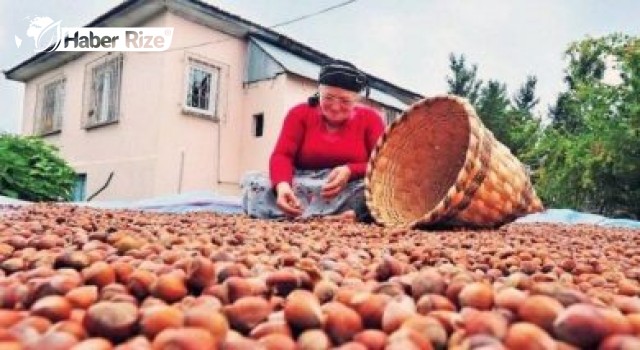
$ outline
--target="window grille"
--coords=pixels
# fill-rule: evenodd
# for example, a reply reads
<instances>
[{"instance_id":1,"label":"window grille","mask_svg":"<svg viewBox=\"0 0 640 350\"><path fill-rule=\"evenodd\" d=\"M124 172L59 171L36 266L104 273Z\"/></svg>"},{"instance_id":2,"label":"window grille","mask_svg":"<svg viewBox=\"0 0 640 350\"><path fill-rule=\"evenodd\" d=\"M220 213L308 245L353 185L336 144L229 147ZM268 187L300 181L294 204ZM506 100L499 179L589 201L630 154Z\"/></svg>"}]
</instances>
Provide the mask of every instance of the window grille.
<instances>
[{"instance_id":1,"label":"window grille","mask_svg":"<svg viewBox=\"0 0 640 350\"><path fill-rule=\"evenodd\" d=\"M63 78L44 84L40 90L39 113L36 118L35 127L36 134L43 135L61 130L63 115L65 92L65 79Z\"/></svg>"},{"instance_id":2,"label":"window grille","mask_svg":"<svg viewBox=\"0 0 640 350\"><path fill-rule=\"evenodd\" d=\"M115 57L109 57L96 64L89 68L89 97L87 113L87 125L90 126L113 122L118 120L119 116L119 111L121 88L123 60L122 54Z\"/></svg>"},{"instance_id":3,"label":"window grille","mask_svg":"<svg viewBox=\"0 0 640 350\"><path fill-rule=\"evenodd\" d=\"M185 109L200 114L204 114L212 117L216 116L217 109L218 91L220 69L202 62L192 59L189 60L188 75L185 102Z\"/></svg>"}]
</instances>

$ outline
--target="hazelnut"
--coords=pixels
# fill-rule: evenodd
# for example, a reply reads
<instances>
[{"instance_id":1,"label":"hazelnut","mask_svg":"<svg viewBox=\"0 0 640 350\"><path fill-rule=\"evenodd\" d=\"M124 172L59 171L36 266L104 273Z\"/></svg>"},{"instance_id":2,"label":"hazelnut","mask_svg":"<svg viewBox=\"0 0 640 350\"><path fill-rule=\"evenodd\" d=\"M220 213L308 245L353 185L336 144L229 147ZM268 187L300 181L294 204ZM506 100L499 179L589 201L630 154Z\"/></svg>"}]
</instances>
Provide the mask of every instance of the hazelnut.
<instances>
[{"instance_id":1,"label":"hazelnut","mask_svg":"<svg viewBox=\"0 0 640 350\"><path fill-rule=\"evenodd\" d=\"M356 334L353 338L353 340L360 343L364 345L369 349L373 350L378 349L383 350L387 342L387 334L380 330L374 329L367 329L363 331Z\"/></svg>"},{"instance_id":2,"label":"hazelnut","mask_svg":"<svg viewBox=\"0 0 640 350\"><path fill-rule=\"evenodd\" d=\"M190 327L202 328L208 331L213 335L215 339L224 339L229 329L229 324L226 318L219 312L217 308L213 308L208 306L196 306L185 311L184 316L184 322L185 326Z\"/></svg>"},{"instance_id":3,"label":"hazelnut","mask_svg":"<svg viewBox=\"0 0 640 350\"><path fill-rule=\"evenodd\" d=\"M83 322L84 327L91 336L104 337L115 342L119 342L128 338L135 333L139 316L137 307L129 303L105 302L100 302L93 305L87 309Z\"/></svg>"},{"instance_id":4,"label":"hazelnut","mask_svg":"<svg viewBox=\"0 0 640 350\"><path fill-rule=\"evenodd\" d=\"M640 295L640 287L637 282L634 281L629 279L623 279L618 282L618 294L630 296L636 296Z\"/></svg>"},{"instance_id":5,"label":"hazelnut","mask_svg":"<svg viewBox=\"0 0 640 350\"><path fill-rule=\"evenodd\" d=\"M287 296L284 308L284 315L287 322L294 330L299 331L312 328L322 328L324 321L324 316L319 302L313 293L305 290L295 290Z\"/></svg>"},{"instance_id":6,"label":"hazelnut","mask_svg":"<svg viewBox=\"0 0 640 350\"><path fill-rule=\"evenodd\" d=\"M224 307L223 310L232 327L244 333L248 332L261 322L265 320L272 310L268 301L264 297L249 296L240 299L230 305Z\"/></svg>"},{"instance_id":7,"label":"hazelnut","mask_svg":"<svg viewBox=\"0 0 640 350\"><path fill-rule=\"evenodd\" d=\"M430 341L421 334L414 330L410 328L402 328L395 331L388 336L388 343L386 348L385 346L385 350L390 349L417 349L432 350L433 346L431 345Z\"/></svg>"},{"instance_id":8,"label":"hazelnut","mask_svg":"<svg viewBox=\"0 0 640 350\"><path fill-rule=\"evenodd\" d=\"M146 308L141 311L140 328L143 334L152 340L157 334L166 329L171 328L178 328L182 326L184 322L184 316L182 312L175 307L158 305Z\"/></svg>"},{"instance_id":9,"label":"hazelnut","mask_svg":"<svg viewBox=\"0 0 640 350\"><path fill-rule=\"evenodd\" d=\"M462 315L464 324L464 329L467 335L486 334L499 339L503 339L507 331L508 325L507 321L501 314L490 311L478 311L471 309Z\"/></svg>"},{"instance_id":10,"label":"hazelnut","mask_svg":"<svg viewBox=\"0 0 640 350\"><path fill-rule=\"evenodd\" d=\"M37 349L61 350L65 350L70 348L78 343L77 338L73 335L69 333L63 332L48 332L38 339L32 346L32 348Z\"/></svg>"},{"instance_id":11,"label":"hazelnut","mask_svg":"<svg viewBox=\"0 0 640 350\"><path fill-rule=\"evenodd\" d=\"M595 346L607 335L609 329L605 319L595 306L588 304L575 304L560 312L553 325L554 334L561 340L565 341L583 348Z\"/></svg>"},{"instance_id":12,"label":"hazelnut","mask_svg":"<svg viewBox=\"0 0 640 350\"><path fill-rule=\"evenodd\" d=\"M116 279L115 272L111 266L107 263L103 261L97 261L82 270L82 275L85 283L87 284L96 285L100 288L112 283L115 283Z\"/></svg>"},{"instance_id":13,"label":"hazelnut","mask_svg":"<svg viewBox=\"0 0 640 350\"><path fill-rule=\"evenodd\" d=\"M175 274L170 273L158 277L150 287L150 294L156 297L164 300L170 303L178 301L187 295L188 292L183 278Z\"/></svg>"},{"instance_id":14,"label":"hazelnut","mask_svg":"<svg viewBox=\"0 0 640 350\"><path fill-rule=\"evenodd\" d=\"M87 254L81 251L68 251L61 254L56 257L53 265L55 269L64 268L70 268L75 269L79 271L87 267L91 264L91 260Z\"/></svg>"},{"instance_id":15,"label":"hazelnut","mask_svg":"<svg viewBox=\"0 0 640 350\"><path fill-rule=\"evenodd\" d=\"M292 332L290 327L286 322L278 321L265 321L256 326L249 334L251 338L255 339L259 339L266 335L275 333L282 334L292 337Z\"/></svg>"},{"instance_id":16,"label":"hazelnut","mask_svg":"<svg viewBox=\"0 0 640 350\"><path fill-rule=\"evenodd\" d=\"M327 335L324 331L316 329L311 329L303 332L298 336L297 343L299 350L327 350L331 347L331 343Z\"/></svg>"},{"instance_id":17,"label":"hazelnut","mask_svg":"<svg viewBox=\"0 0 640 350\"><path fill-rule=\"evenodd\" d=\"M335 283L330 280L326 279L322 279L317 282L316 283L313 289L313 292L316 296L320 303L325 303L331 301L334 297L337 292L338 287Z\"/></svg>"},{"instance_id":18,"label":"hazelnut","mask_svg":"<svg viewBox=\"0 0 640 350\"><path fill-rule=\"evenodd\" d=\"M456 311L455 305L447 298L441 295L435 294L423 294L418 300L416 305L418 313L425 315L432 311L437 310L441 310Z\"/></svg>"},{"instance_id":19,"label":"hazelnut","mask_svg":"<svg viewBox=\"0 0 640 350\"><path fill-rule=\"evenodd\" d=\"M474 282L463 287L458 296L458 299L462 307L472 307L481 310L489 310L492 308L494 301L494 295L492 287L486 283Z\"/></svg>"},{"instance_id":20,"label":"hazelnut","mask_svg":"<svg viewBox=\"0 0 640 350\"><path fill-rule=\"evenodd\" d=\"M337 350L367 350L367 347L364 345L358 342L355 342L351 341L343 344L338 347L334 348Z\"/></svg>"},{"instance_id":21,"label":"hazelnut","mask_svg":"<svg viewBox=\"0 0 640 350\"><path fill-rule=\"evenodd\" d=\"M414 315L404 321L401 328L408 328L412 329L427 339L437 348L442 348L446 347L447 339L447 332L441 322L432 317L420 315Z\"/></svg>"},{"instance_id":22,"label":"hazelnut","mask_svg":"<svg viewBox=\"0 0 640 350\"><path fill-rule=\"evenodd\" d=\"M281 270L275 271L271 273L267 276L266 283L269 289L273 290L274 294L282 296L285 296L295 289L301 287L303 282L300 275L296 273L296 270L292 269L285 270Z\"/></svg>"},{"instance_id":23,"label":"hazelnut","mask_svg":"<svg viewBox=\"0 0 640 350\"><path fill-rule=\"evenodd\" d=\"M617 350L636 349L640 349L640 339L636 336L616 334L609 336L600 343L599 350Z\"/></svg>"},{"instance_id":24,"label":"hazelnut","mask_svg":"<svg viewBox=\"0 0 640 350\"><path fill-rule=\"evenodd\" d=\"M121 344L116 347L115 350L146 350L151 349L151 344L147 337L141 336L137 336L132 338Z\"/></svg>"},{"instance_id":25,"label":"hazelnut","mask_svg":"<svg viewBox=\"0 0 640 350\"><path fill-rule=\"evenodd\" d=\"M90 338L82 341L73 346L70 350L112 350L113 348L112 343L107 340L103 338Z\"/></svg>"},{"instance_id":26,"label":"hazelnut","mask_svg":"<svg viewBox=\"0 0 640 350\"><path fill-rule=\"evenodd\" d=\"M141 240L131 236L125 236L117 240L114 244L113 242L113 247L115 247L120 255L124 255L129 251L135 249L139 249L143 246L145 242Z\"/></svg>"},{"instance_id":27,"label":"hazelnut","mask_svg":"<svg viewBox=\"0 0 640 350\"><path fill-rule=\"evenodd\" d=\"M512 287L508 287L503 289L496 293L495 298L495 306L500 308L504 308L512 311L517 312L520 306L527 298L527 293Z\"/></svg>"},{"instance_id":28,"label":"hazelnut","mask_svg":"<svg viewBox=\"0 0 640 350\"><path fill-rule=\"evenodd\" d=\"M0 329L5 329L10 327L23 319L27 316L27 313L23 311L14 310L0 309Z\"/></svg>"},{"instance_id":29,"label":"hazelnut","mask_svg":"<svg viewBox=\"0 0 640 350\"><path fill-rule=\"evenodd\" d=\"M228 301L232 303L241 298L247 296L259 296L267 294L267 286L262 280L231 276L225 280L224 284L226 285L227 291Z\"/></svg>"},{"instance_id":30,"label":"hazelnut","mask_svg":"<svg viewBox=\"0 0 640 350\"><path fill-rule=\"evenodd\" d=\"M278 333L271 333L259 338L258 342L266 347L267 350L296 350L296 344L293 339L289 336L284 334Z\"/></svg>"},{"instance_id":31,"label":"hazelnut","mask_svg":"<svg viewBox=\"0 0 640 350\"><path fill-rule=\"evenodd\" d=\"M330 302L323 305L322 308L326 315L325 330L335 345L339 345L349 341L353 338L354 335L363 330L363 326L361 318L356 311L338 302Z\"/></svg>"},{"instance_id":32,"label":"hazelnut","mask_svg":"<svg viewBox=\"0 0 640 350\"><path fill-rule=\"evenodd\" d=\"M215 281L215 267L212 261L206 258L199 256L200 257L195 257L189 260L186 271L187 277L187 285L191 288L193 288L197 290L201 290L209 284Z\"/></svg>"},{"instance_id":33,"label":"hazelnut","mask_svg":"<svg viewBox=\"0 0 640 350\"><path fill-rule=\"evenodd\" d=\"M50 327L49 332L65 332L70 334L74 336L77 340L81 340L86 338L87 336L86 332L81 323L71 320L67 320L65 321L61 321L55 324Z\"/></svg>"},{"instance_id":34,"label":"hazelnut","mask_svg":"<svg viewBox=\"0 0 640 350\"><path fill-rule=\"evenodd\" d=\"M160 332L155 338L152 344L152 349L155 350L174 349L179 350L216 349L216 341L212 335L206 330L199 328L192 328L187 327L183 328L167 328Z\"/></svg>"},{"instance_id":35,"label":"hazelnut","mask_svg":"<svg viewBox=\"0 0 640 350\"><path fill-rule=\"evenodd\" d=\"M33 315L46 317L53 322L68 319L71 313L72 305L66 298L56 295L50 295L52 296L47 296L38 300L32 305L30 310Z\"/></svg>"},{"instance_id":36,"label":"hazelnut","mask_svg":"<svg viewBox=\"0 0 640 350\"><path fill-rule=\"evenodd\" d=\"M467 336L460 340L460 347L464 349L475 349L498 350L507 350L507 349L500 340L496 338L486 334L477 334L473 335Z\"/></svg>"},{"instance_id":37,"label":"hazelnut","mask_svg":"<svg viewBox=\"0 0 640 350\"><path fill-rule=\"evenodd\" d=\"M385 294L379 294L361 293L355 295L352 299L353 307L358 313L363 321L365 328L373 328L378 329L382 328L382 320L387 303L393 298Z\"/></svg>"},{"instance_id":38,"label":"hazelnut","mask_svg":"<svg viewBox=\"0 0 640 350\"><path fill-rule=\"evenodd\" d=\"M134 270L134 267L130 263L122 261L116 261L111 264L116 276L116 281L124 285L127 285L130 277Z\"/></svg>"},{"instance_id":39,"label":"hazelnut","mask_svg":"<svg viewBox=\"0 0 640 350\"><path fill-rule=\"evenodd\" d=\"M418 272L413 278L411 284L411 293L414 299L418 300L422 295L427 294L438 294L442 295L446 290L446 285L445 281L443 277L437 270L433 269L429 269Z\"/></svg>"},{"instance_id":40,"label":"hazelnut","mask_svg":"<svg viewBox=\"0 0 640 350\"><path fill-rule=\"evenodd\" d=\"M527 297L521 304L517 311L520 318L524 321L532 323L542 328L548 332L552 332L553 328L553 324L557 317L564 309L561 303L550 297L543 295L532 295L534 296Z\"/></svg>"},{"instance_id":41,"label":"hazelnut","mask_svg":"<svg viewBox=\"0 0 640 350\"><path fill-rule=\"evenodd\" d=\"M225 339L221 345L221 348L227 350L267 350L265 346L256 340L249 338L242 337L240 334L236 336L229 336Z\"/></svg>"},{"instance_id":42,"label":"hazelnut","mask_svg":"<svg viewBox=\"0 0 640 350\"><path fill-rule=\"evenodd\" d=\"M456 330L460 329L463 325L462 317L459 313L451 311L441 310L437 310L431 312L427 315L436 319L443 325L448 334L452 334Z\"/></svg>"},{"instance_id":43,"label":"hazelnut","mask_svg":"<svg viewBox=\"0 0 640 350\"><path fill-rule=\"evenodd\" d=\"M417 314L416 306L414 300L410 297L404 295L392 299L386 304L383 312L382 323L382 330L389 334L399 328L405 320Z\"/></svg>"},{"instance_id":44,"label":"hazelnut","mask_svg":"<svg viewBox=\"0 0 640 350\"><path fill-rule=\"evenodd\" d=\"M634 314L630 314L626 315L627 320L632 330L633 335L634 334L640 334L640 313L632 313Z\"/></svg>"},{"instance_id":45,"label":"hazelnut","mask_svg":"<svg viewBox=\"0 0 640 350\"><path fill-rule=\"evenodd\" d=\"M127 284L127 288L131 294L140 299L142 299L148 295L149 295L152 285L156 282L157 276L153 273L149 271L141 269L137 269L132 272L129 276Z\"/></svg>"}]
</instances>

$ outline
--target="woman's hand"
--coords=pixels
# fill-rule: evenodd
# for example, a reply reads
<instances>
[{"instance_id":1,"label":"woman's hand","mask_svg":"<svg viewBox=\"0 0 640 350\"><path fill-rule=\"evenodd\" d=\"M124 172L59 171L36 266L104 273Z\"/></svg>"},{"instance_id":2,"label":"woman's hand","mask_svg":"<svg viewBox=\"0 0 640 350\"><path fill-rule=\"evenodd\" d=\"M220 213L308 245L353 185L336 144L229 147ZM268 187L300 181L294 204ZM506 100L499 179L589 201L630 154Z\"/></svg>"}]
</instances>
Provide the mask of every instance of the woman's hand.
<instances>
[{"instance_id":1,"label":"woman's hand","mask_svg":"<svg viewBox=\"0 0 640 350\"><path fill-rule=\"evenodd\" d=\"M294 217L300 216L302 213L302 208L298 199L295 195L289 183L285 182L280 182L276 187L277 198L276 199L276 204L286 215Z\"/></svg>"},{"instance_id":2,"label":"woman's hand","mask_svg":"<svg viewBox=\"0 0 640 350\"><path fill-rule=\"evenodd\" d=\"M321 193L322 197L326 199L330 199L334 197L338 194L345 188L348 182L351 175L351 172L348 166L339 166L333 169L329 174L327 178L327 181L323 187Z\"/></svg>"}]
</instances>

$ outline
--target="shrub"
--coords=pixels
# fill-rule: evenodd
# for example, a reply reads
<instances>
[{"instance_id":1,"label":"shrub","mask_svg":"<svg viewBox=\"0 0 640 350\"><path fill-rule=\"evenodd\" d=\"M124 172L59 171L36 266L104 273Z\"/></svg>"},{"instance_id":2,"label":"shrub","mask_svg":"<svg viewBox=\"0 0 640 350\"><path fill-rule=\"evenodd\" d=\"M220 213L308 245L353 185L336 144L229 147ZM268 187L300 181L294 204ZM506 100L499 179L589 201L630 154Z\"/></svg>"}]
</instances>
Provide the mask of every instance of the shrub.
<instances>
[{"instance_id":1,"label":"shrub","mask_svg":"<svg viewBox=\"0 0 640 350\"><path fill-rule=\"evenodd\" d=\"M45 143L42 139L31 136L27 137L7 134L0 134L0 195L31 201L56 201L67 200L71 198L75 175L74 171L58 154L58 149L54 146Z\"/></svg>"}]
</instances>

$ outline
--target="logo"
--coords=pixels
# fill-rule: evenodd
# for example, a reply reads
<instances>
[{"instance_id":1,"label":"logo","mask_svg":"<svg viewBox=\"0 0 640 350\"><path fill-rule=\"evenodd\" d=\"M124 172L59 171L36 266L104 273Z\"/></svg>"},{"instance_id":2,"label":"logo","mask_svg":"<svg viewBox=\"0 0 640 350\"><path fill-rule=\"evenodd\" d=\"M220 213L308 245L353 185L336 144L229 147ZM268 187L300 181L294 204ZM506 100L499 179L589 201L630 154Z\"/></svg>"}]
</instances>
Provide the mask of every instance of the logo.
<instances>
[{"instance_id":1,"label":"logo","mask_svg":"<svg viewBox=\"0 0 640 350\"><path fill-rule=\"evenodd\" d=\"M26 38L33 38L34 52L71 51L165 51L170 47L174 28L166 27L95 27L91 28L79 27L61 27L61 21L55 21L48 17L36 17L29 20L29 26L26 32ZM20 48L23 43L23 39L16 35L14 39L17 47Z\"/></svg>"}]
</instances>

